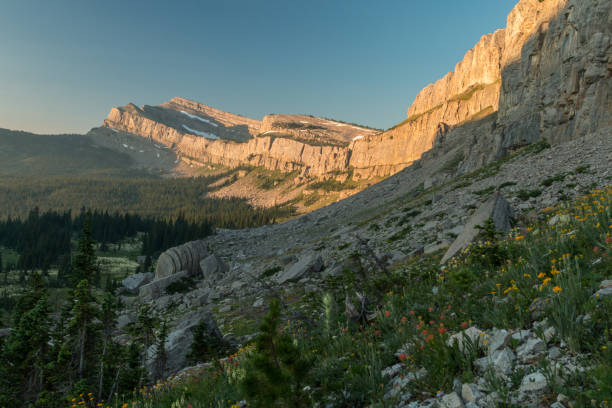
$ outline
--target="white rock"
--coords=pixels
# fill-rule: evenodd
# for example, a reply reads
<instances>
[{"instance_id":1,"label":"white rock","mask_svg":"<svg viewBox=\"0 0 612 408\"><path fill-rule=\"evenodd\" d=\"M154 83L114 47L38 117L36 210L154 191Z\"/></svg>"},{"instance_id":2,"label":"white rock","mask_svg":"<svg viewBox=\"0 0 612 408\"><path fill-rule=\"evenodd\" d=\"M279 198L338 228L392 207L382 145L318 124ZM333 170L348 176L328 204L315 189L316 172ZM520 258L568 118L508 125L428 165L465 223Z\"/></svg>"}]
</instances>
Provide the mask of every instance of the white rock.
<instances>
[{"instance_id":1,"label":"white rock","mask_svg":"<svg viewBox=\"0 0 612 408\"><path fill-rule=\"evenodd\" d=\"M490 333L487 337L489 354L493 354L496 351L506 346L510 338L510 334L507 330L501 329L503 330L496 330Z\"/></svg>"},{"instance_id":2,"label":"white rock","mask_svg":"<svg viewBox=\"0 0 612 408\"><path fill-rule=\"evenodd\" d=\"M231 283L233 284L230 285L231 289L235 290L239 290L240 289L244 286L246 285L246 283L242 281L238 280L235 281Z\"/></svg>"},{"instance_id":3,"label":"white rock","mask_svg":"<svg viewBox=\"0 0 612 408\"><path fill-rule=\"evenodd\" d=\"M465 407L461 399L457 393L453 392L451 393L443 396L441 400L442 404L442 407L447 408L463 408Z\"/></svg>"},{"instance_id":4,"label":"white rock","mask_svg":"<svg viewBox=\"0 0 612 408\"><path fill-rule=\"evenodd\" d=\"M518 341L523 341L530 337L531 337L531 331L529 330L520 330L512 334L512 339Z\"/></svg>"},{"instance_id":5,"label":"white rock","mask_svg":"<svg viewBox=\"0 0 612 408\"><path fill-rule=\"evenodd\" d=\"M475 384L463 384L461 393L461 397L467 402L471 402L474 403L482 397L482 395L478 389L477 388Z\"/></svg>"},{"instance_id":6,"label":"white rock","mask_svg":"<svg viewBox=\"0 0 612 408\"><path fill-rule=\"evenodd\" d=\"M537 355L546 351L546 345L541 339L535 338L529 338L527 342L517 348L517 354L520 359L524 361L529 358Z\"/></svg>"},{"instance_id":7,"label":"white rock","mask_svg":"<svg viewBox=\"0 0 612 408\"><path fill-rule=\"evenodd\" d=\"M548 354L549 359L554 360L558 359L563 355L558 347L551 347L553 348L549 349Z\"/></svg>"},{"instance_id":8,"label":"white rock","mask_svg":"<svg viewBox=\"0 0 612 408\"><path fill-rule=\"evenodd\" d=\"M495 352L490 356L484 357L476 360L474 363L481 373L486 373L488 368L491 367L497 376L503 377L510 374L512 372L516 355L508 348L503 349Z\"/></svg>"},{"instance_id":9,"label":"white rock","mask_svg":"<svg viewBox=\"0 0 612 408\"><path fill-rule=\"evenodd\" d=\"M122 285L125 289L131 293L138 293L139 288L148 283L153 279L153 273L136 273L129 276L122 280Z\"/></svg>"},{"instance_id":10,"label":"white rock","mask_svg":"<svg viewBox=\"0 0 612 408\"><path fill-rule=\"evenodd\" d=\"M322 271L323 265L323 260L319 254L312 253L304 256L287 270L279 272L276 276L277 282L281 284L286 282L299 280L309 273Z\"/></svg>"},{"instance_id":11,"label":"white rock","mask_svg":"<svg viewBox=\"0 0 612 408\"><path fill-rule=\"evenodd\" d=\"M570 218L568 214L559 214L561 215L556 215L551 218L548 223L551 227L559 223L561 224L565 224L569 222Z\"/></svg>"},{"instance_id":12,"label":"white rock","mask_svg":"<svg viewBox=\"0 0 612 408\"><path fill-rule=\"evenodd\" d=\"M469 328L461 332L455 334L451 336L447 342L448 346L452 346L456 341L458 346L459 350L463 351L464 347L464 342L469 339L469 341L475 345L482 343L482 339L486 336L484 332L475 327L469 327Z\"/></svg>"},{"instance_id":13,"label":"white rock","mask_svg":"<svg viewBox=\"0 0 612 408\"><path fill-rule=\"evenodd\" d=\"M398 363L394 365L389 367L388 367L381 371L381 376L384 377L394 378L396 376L401 372L402 368L402 364Z\"/></svg>"},{"instance_id":14,"label":"white rock","mask_svg":"<svg viewBox=\"0 0 612 408\"><path fill-rule=\"evenodd\" d=\"M556 329L553 327L549 327L544 331L543 335L544 339L546 342L547 343L551 342L556 335Z\"/></svg>"},{"instance_id":15,"label":"white rock","mask_svg":"<svg viewBox=\"0 0 612 408\"><path fill-rule=\"evenodd\" d=\"M608 288L599 289L595 294L594 296L598 298L612 296L612 287L608 287Z\"/></svg>"},{"instance_id":16,"label":"white rock","mask_svg":"<svg viewBox=\"0 0 612 408\"><path fill-rule=\"evenodd\" d=\"M543 374L539 372L535 372L526 376L522 379L521 384L519 389L519 393L536 392L541 392L546 388L547 384L546 378Z\"/></svg>"}]
</instances>

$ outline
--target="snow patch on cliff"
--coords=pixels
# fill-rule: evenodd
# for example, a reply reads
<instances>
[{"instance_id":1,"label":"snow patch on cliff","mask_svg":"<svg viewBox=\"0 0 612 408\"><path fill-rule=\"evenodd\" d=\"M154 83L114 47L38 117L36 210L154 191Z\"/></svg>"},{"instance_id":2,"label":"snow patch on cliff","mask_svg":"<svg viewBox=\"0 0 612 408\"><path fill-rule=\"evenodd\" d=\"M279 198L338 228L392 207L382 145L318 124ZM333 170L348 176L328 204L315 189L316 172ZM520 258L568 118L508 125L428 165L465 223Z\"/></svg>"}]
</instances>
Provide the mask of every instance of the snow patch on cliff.
<instances>
[{"instance_id":1,"label":"snow patch on cliff","mask_svg":"<svg viewBox=\"0 0 612 408\"><path fill-rule=\"evenodd\" d=\"M216 127L218 127L218 124L212 122L206 119L200 117L196 115L191 114L185 111L181 111L181 113L193 119L195 119Z\"/></svg>"},{"instance_id":2,"label":"snow patch on cliff","mask_svg":"<svg viewBox=\"0 0 612 408\"><path fill-rule=\"evenodd\" d=\"M193 134L199 136L204 137L208 139L214 140L218 140L220 138L219 137L213 134L205 132L198 131L191 128L185 125L182 125L183 128Z\"/></svg>"}]
</instances>

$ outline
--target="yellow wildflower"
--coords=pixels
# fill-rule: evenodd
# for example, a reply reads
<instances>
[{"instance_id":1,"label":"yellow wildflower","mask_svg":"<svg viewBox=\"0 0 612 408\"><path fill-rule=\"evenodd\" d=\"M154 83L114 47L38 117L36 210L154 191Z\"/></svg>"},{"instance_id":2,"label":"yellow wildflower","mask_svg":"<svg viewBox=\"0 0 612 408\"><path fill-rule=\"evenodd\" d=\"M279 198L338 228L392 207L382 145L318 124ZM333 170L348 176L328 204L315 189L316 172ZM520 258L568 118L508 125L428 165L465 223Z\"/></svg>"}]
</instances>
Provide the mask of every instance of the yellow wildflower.
<instances>
[{"instance_id":1,"label":"yellow wildflower","mask_svg":"<svg viewBox=\"0 0 612 408\"><path fill-rule=\"evenodd\" d=\"M556 286L553 288L553 292L556 293L560 293L562 290L562 288L558 286Z\"/></svg>"}]
</instances>

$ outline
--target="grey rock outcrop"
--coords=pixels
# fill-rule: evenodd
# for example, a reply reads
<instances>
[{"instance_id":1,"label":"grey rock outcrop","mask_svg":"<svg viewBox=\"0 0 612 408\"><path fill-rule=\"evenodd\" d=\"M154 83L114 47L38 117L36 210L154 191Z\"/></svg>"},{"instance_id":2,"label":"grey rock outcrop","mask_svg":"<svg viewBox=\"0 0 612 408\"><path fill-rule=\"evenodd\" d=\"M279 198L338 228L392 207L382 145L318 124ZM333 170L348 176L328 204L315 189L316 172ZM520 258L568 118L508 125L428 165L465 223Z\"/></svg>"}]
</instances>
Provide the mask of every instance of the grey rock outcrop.
<instances>
[{"instance_id":1,"label":"grey rock outcrop","mask_svg":"<svg viewBox=\"0 0 612 408\"><path fill-rule=\"evenodd\" d=\"M277 282L281 284L291 281L296 281L310 273L318 272L322 270L324 264L320 255L315 253L307 254L302 257L294 264L286 270L276 275Z\"/></svg>"},{"instance_id":2,"label":"grey rock outcrop","mask_svg":"<svg viewBox=\"0 0 612 408\"><path fill-rule=\"evenodd\" d=\"M179 246L171 248L161 254L157 261L155 276L155 280L170 276L180 271L185 271L191 275L196 275L200 273L200 261L208 255L209 253L203 241L198 240L189 242Z\"/></svg>"},{"instance_id":3,"label":"grey rock outcrop","mask_svg":"<svg viewBox=\"0 0 612 408\"><path fill-rule=\"evenodd\" d=\"M461 233L452 244L442 258L441 263L445 263L450 259L458 254L464 249L468 247L477 237L480 231L476 226L484 226L486 220L490 218L494 221L497 230L503 232L507 232L511 229L510 220L512 216L512 211L508 203L502 195L498 193L479 207L466 224Z\"/></svg>"},{"instance_id":4,"label":"grey rock outcrop","mask_svg":"<svg viewBox=\"0 0 612 408\"><path fill-rule=\"evenodd\" d=\"M451 393L443 396L441 400L441 406L444 408L463 408L464 406L463 402L459 396L455 391Z\"/></svg>"},{"instance_id":5,"label":"grey rock outcrop","mask_svg":"<svg viewBox=\"0 0 612 408\"><path fill-rule=\"evenodd\" d=\"M181 271L159 279L157 279L150 283L140 287L139 292L139 297L144 298L152 299L157 298L163 294L168 286L173 283L178 281L190 275L187 271Z\"/></svg>"},{"instance_id":6,"label":"grey rock outcrop","mask_svg":"<svg viewBox=\"0 0 612 408\"><path fill-rule=\"evenodd\" d=\"M606 280L602 281L597 292L593 295L597 298L601 298L609 296L612 296L612 280Z\"/></svg>"},{"instance_id":7,"label":"grey rock outcrop","mask_svg":"<svg viewBox=\"0 0 612 408\"><path fill-rule=\"evenodd\" d=\"M154 276L153 273L148 272L146 273L138 273L130 275L122 280L122 286L127 292L135 294L138 293L139 288L148 283L152 280Z\"/></svg>"},{"instance_id":8,"label":"grey rock outcrop","mask_svg":"<svg viewBox=\"0 0 612 408\"><path fill-rule=\"evenodd\" d=\"M215 279L223 275L228 272L228 267L226 263L218 256L215 254L213 254L203 259L199 263L203 278L206 280Z\"/></svg>"},{"instance_id":9,"label":"grey rock outcrop","mask_svg":"<svg viewBox=\"0 0 612 408\"><path fill-rule=\"evenodd\" d=\"M211 315L207 313L197 312L192 312L181 319L168 335L165 344L166 355L167 359L165 367L162 374L166 376L171 373L175 373L186 366L188 362L187 354L190 352L193 341L193 331L201 322L205 322L208 336L217 340L222 340L222 335ZM150 373L155 373L159 374L159 369L156 365L155 356L156 352L154 344L147 352L147 367Z\"/></svg>"},{"instance_id":10,"label":"grey rock outcrop","mask_svg":"<svg viewBox=\"0 0 612 408\"><path fill-rule=\"evenodd\" d=\"M539 372L535 372L526 376L522 379L521 384L519 390L520 393L541 393L547 386L547 382L546 378L543 374Z\"/></svg>"}]
</instances>

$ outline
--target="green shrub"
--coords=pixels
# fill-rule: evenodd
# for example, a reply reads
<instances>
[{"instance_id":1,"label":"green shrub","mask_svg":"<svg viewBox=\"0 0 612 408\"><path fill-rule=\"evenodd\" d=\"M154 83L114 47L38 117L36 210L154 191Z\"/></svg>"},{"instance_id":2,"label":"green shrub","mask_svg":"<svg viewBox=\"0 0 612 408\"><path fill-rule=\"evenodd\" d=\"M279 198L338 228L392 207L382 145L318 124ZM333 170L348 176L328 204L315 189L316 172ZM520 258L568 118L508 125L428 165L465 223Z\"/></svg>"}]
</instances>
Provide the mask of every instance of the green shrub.
<instances>
[{"instance_id":1,"label":"green shrub","mask_svg":"<svg viewBox=\"0 0 612 408\"><path fill-rule=\"evenodd\" d=\"M195 282L193 277L187 276L189 277L184 277L177 281L173 282L167 286L166 290L166 294L170 295L180 293L187 293L195 288Z\"/></svg>"},{"instance_id":2,"label":"green shrub","mask_svg":"<svg viewBox=\"0 0 612 408\"><path fill-rule=\"evenodd\" d=\"M310 362L300 352L299 348L294 343L292 337L280 331L280 303L277 299L273 299L270 304L270 309L260 327L261 333L256 340L256 348L249 361L250 365L243 382L244 389L254 407L307 407L311 406L308 395L303 389L303 382L310 368Z\"/></svg>"},{"instance_id":3,"label":"green shrub","mask_svg":"<svg viewBox=\"0 0 612 408\"><path fill-rule=\"evenodd\" d=\"M412 226L408 226L395 233L387 239L387 242L390 243L395 241L404 239L408 233L412 230Z\"/></svg>"},{"instance_id":4,"label":"green shrub","mask_svg":"<svg viewBox=\"0 0 612 408\"><path fill-rule=\"evenodd\" d=\"M465 294L468 290L472 288L473 284L479 279L474 272L470 267L462 267L457 269L452 269L448 275L448 280L449 290L453 293L457 295L461 295Z\"/></svg>"},{"instance_id":5,"label":"green shrub","mask_svg":"<svg viewBox=\"0 0 612 408\"><path fill-rule=\"evenodd\" d=\"M206 321L202 320L193 330L193 342L189 353L187 357L192 363L202 362L206 362L212 359L227 355L231 352L231 346L221 338L212 332Z\"/></svg>"},{"instance_id":6,"label":"green shrub","mask_svg":"<svg viewBox=\"0 0 612 408\"><path fill-rule=\"evenodd\" d=\"M476 191L473 193L479 196L486 196L490 194L494 191L495 191L495 186L490 186L486 188L481 190Z\"/></svg>"},{"instance_id":7,"label":"green shrub","mask_svg":"<svg viewBox=\"0 0 612 408\"><path fill-rule=\"evenodd\" d=\"M502 183L499 187L500 190L506 187L517 185L517 183L515 182L506 182Z\"/></svg>"},{"instance_id":8,"label":"green shrub","mask_svg":"<svg viewBox=\"0 0 612 408\"><path fill-rule=\"evenodd\" d=\"M522 189L517 192L517 197L523 201L526 201L530 199L530 198L534 198L540 196L542 192L540 192L542 191L537 189L531 190L526 190Z\"/></svg>"},{"instance_id":9,"label":"green shrub","mask_svg":"<svg viewBox=\"0 0 612 408\"><path fill-rule=\"evenodd\" d=\"M282 267L277 265L277 266L270 267L263 271L261 275L262 278L267 278L272 276L279 272L283 269Z\"/></svg>"},{"instance_id":10,"label":"green shrub","mask_svg":"<svg viewBox=\"0 0 612 408\"><path fill-rule=\"evenodd\" d=\"M547 178L541 182L541 186L542 185L546 187L550 187L554 182L559 182L564 181L564 180L567 176L567 174L561 173L554 176Z\"/></svg>"}]
</instances>

